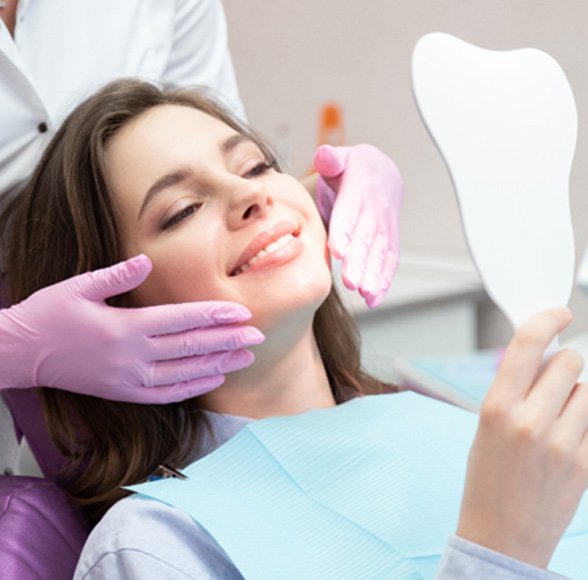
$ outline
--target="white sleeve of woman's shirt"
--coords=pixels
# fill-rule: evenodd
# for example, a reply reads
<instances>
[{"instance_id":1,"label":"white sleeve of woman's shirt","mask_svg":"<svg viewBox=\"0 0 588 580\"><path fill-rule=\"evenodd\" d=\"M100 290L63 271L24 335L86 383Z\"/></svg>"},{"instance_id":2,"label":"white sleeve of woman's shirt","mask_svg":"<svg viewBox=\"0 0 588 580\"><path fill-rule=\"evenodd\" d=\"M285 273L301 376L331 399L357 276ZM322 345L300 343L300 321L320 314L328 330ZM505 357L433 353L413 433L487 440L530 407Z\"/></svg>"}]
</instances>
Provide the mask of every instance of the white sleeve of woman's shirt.
<instances>
[{"instance_id":1,"label":"white sleeve of woman's shirt","mask_svg":"<svg viewBox=\"0 0 588 580\"><path fill-rule=\"evenodd\" d=\"M514 559L453 535L448 542L437 576L437 580L462 580L466 578L474 578L484 580L518 580L522 579L531 580L551 580L564 578L561 576Z\"/></svg>"},{"instance_id":2,"label":"white sleeve of woman's shirt","mask_svg":"<svg viewBox=\"0 0 588 580\"><path fill-rule=\"evenodd\" d=\"M196 579L201 580L235 580L243 578L228 556L215 540L189 516L180 510L155 500L128 498L115 505L92 532L83 550L73 580L126 580L130 578L164 578L168 580ZM562 577L518 561L453 536L449 541L436 580L462 580L466 578L512 580L552 580Z\"/></svg>"},{"instance_id":3,"label":"white sleeve of woman's shirt","mask_svg":"<svg viewBox=\"0 0 588 580\"><path fill-rule=\"evenodd\" d=\"M231 56L229 51L226 19L223 7L220 0L177 0L174 20L173 43L166 68L160 80L165 86L184 87L197 84L212 89L213 95L226 105L240 118L245 119L244 109L239 94Z\"/></svg>"},{"instance_id":4,"label":"white sleeve of woman's shirt","mask_svg":"<svg viewBox=\"0 0 588 580\"><path fill-rule=\"evenodd\" d=\"M158 578L169 580L184 580L188 578L202 580L239 580L243 577L216 541L185 512L155 500L141 499L131 497L120 501L111 508L90 535L82 551L74 576L74 580L118 580Z\"/></svg>"}]
</instances>

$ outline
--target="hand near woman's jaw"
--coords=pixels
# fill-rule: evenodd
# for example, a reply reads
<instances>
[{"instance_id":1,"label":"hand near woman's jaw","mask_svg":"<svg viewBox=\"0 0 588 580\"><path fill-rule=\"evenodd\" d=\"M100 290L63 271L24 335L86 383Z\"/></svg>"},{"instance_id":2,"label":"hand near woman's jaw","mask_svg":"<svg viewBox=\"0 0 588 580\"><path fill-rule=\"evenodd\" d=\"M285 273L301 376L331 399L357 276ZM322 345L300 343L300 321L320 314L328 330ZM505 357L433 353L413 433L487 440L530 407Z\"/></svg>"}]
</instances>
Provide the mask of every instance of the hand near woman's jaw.
<instances>
[{"instance_id":1,"label":"hand near woman's jaw","mask_svg":"<svg viewBox=\"0 0 588 580\"><path fill-rule=\"evenodd\" d=\"M380 150L370 145L359 145L351 147L335 147L324 145L315 150L314 165L319 175L316 192L317 203L323 219L329 223L329 248L335 258L342 260L342 275L345 286L351 290L357 290L371 309L378 306L386 295L397 268L399 257L399 215L404 192L404 182L394 162Z\"/></svg>"},{"instance_id":2,"label":"hand near woman's jaw","mask_svg":"<svg viewBox=\"0 0 588 580\"><path fill-rule=\"evenodd\" d=\"M533 317L516 332L506 352L495 381L482 406L478 430L470 455L466 485L457 535L535 566L546 568L563 533L571 521L588 484L588 383L577 384L583 364L581 356L571 349L559 351L543 366L544 351L552 341L571 321L571 313L566 309L545 311Z\"/></svg>"},{"instance_id":3,"label":"hand near woman's jaw","mask_svg":"<svg viewBox=\"0 0 588 580\"><path fill-rule=\"evenodd\" d=\"M107 298L130 291L143 282L151 270L151 262L145 255L141 255L108 268L83 274L38 291L19 304L0 311L0 388L25 388L33 386L49 386L108 399L147 404L163 404L191 398L215 389L224 382L224 374L249 366L254 360L253 354L244 348L263 342L264 337L256 328L240 325L252 316L245 307L227 302L199 302L139 308L116 308L104 304Z\"/></svg>"}]
</instances>

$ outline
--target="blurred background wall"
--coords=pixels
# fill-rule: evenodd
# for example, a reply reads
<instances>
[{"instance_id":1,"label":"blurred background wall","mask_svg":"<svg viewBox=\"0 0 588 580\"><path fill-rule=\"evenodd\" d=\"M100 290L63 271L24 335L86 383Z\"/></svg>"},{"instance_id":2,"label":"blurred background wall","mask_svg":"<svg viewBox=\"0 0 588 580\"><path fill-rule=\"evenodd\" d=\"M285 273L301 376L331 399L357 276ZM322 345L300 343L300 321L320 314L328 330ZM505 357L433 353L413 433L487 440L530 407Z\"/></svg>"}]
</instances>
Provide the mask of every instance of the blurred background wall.
<instances>
[{"instance_id":1,"label":"blurred background wall","mask_svg":"<svg viewBox=\"0 0 588 580\"><path fill-rule=\"evenodd\" d=\"M373 143L395 159L406 180L406 193L400 233L403 247L468 256L454 192L445 165L423 125L413 99L410 77L411 52L419 36L435 31L448 32L481 47L500 50L534 47L554 55L566 73L575 95L579 114L579 137L571 181L571 204L579 259L588 241L588 137L585 120L588 116L588 2L565 0L361 0L223 0L228 20L230 45L241 93L251 124L277 145L289 160L292 173L302 175L309 169L317 138L319 109L325 102L336 102L343 108L346 143ZM480 346L504 343L510 332L501 315L490 305L482 305L480 316ZM588 298L575 288L570 304L577 317L568 332L572 334L588 329Z\"/></svg>"}]
</instances>

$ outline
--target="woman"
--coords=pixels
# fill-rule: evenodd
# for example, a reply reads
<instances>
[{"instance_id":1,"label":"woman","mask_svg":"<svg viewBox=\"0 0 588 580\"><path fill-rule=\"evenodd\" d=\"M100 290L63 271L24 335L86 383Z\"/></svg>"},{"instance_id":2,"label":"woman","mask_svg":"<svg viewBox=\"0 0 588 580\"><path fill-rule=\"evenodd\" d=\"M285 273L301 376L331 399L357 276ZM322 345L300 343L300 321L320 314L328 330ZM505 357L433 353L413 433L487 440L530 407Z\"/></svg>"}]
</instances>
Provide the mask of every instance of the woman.
<instances>
[{"instance_id":1,"label":"woman","mask_svg":"<svg viewBox=\"0 0 588 580\"><path fill-rule=\"evenodd\" d=\"M158 404L194 397L223 383L224 375L251 363L252 357L245 349L263 339L253 326L234 334L229 323L246 321L251 314L242 305L226 303L196 303L165 305L142 311L109 308L105 303L109 297L135 288L150 274L150 261L139 258L45 288L25 303L9 305L0 286L0 395L12 413L17 431L23 431L45 476L52 478L61 457L46 444L47 435L39 423L39 403L29 387L44 385L114 400ZM112 7L99 0L80 3L58 0L52 3L5 0L0 8L0 209L19 192L58 126L76 104L99 87L120 76L136 76L173 87L197 84L209 88L239 116L244 116L228 46L225 15L220 0L185 0L163 3L156 0L130 0ZM317 186L317 200L330 194L329 184L337 188L330 243L346 265L343 272L346 283L359 291L372 308L383 299L395 270L398 252L397 215L403 190L393 162L375 148L358 147L323 150L318 168L325 179L313 177L308 185ZM85 364L113 361L94 382L85 381ZM172 360L189 349L193 364L176 367ZM353 185L367 172L375 179L359 191ZM365 236L377 233L379 241L370 252L364 243ZM382 243L389 247L388 263L380 261Z\"/></svg>"},{"instance_id":2,"label":"woman","mask_svg":"<svg viewBox=\"0 0 588 580\"><path fill-rule=\"evenodd\" d=\"M351 323L332 288L325 229L309 195L295 179L280 172L268 148L248 130L208 100L191 92L165 93L146 83L122 80L109 86L83 104L63 123L12 215L7 255L13 299L20 300L43 287L83 271L104 267L128 256L145 253L153 264L153 273L136 291L118 297L115 303L130 307L199 300L232 300L245 304L252 313L252 322L267 338L256 350L254 365L230 375L221 387L198 398L173 405L157 407L115 403L53 390L43 391L48 422L55 438L83 471L69 489L94 520L126 494L119 486L140 483L166 464L180 469L213 450L252 420L330 408L356 397L392 389L362 372ZM571 319L569 311L549 311L532 319L514 338L485 406L471 456L457 535L451 539L439 577L553 577L545 569L587 486L588 419L583 415L588 389L575 383L582 363L570 350L557 354L540 373L543 350ZM212 536L180 510L154 502L125 498L109 512L91 535L78 568L77 577L240 577L240 571Z\"/></svg>"},{"instance_id":3,"label":"woman","mask_svg":"<svg viewBox=\"0 0 588 580\"><path fill-rule=\"evenodd\" d=\"M133 0L116 6L115 12L98 0L81 4L62 0L51 4L6 0L0 3L0 114L0 208L17 195L62 119L87 95L115 78L131 75L158 82L167 88L196 84L208 87L239 116L244 116L228 47L225 15L220 0L184 0L170 4L149 0ZM109 296L136 287L149 273L149 261L141 260L55 286L21 307L0 312L0 390L24 389L41 384L70 390L78 388L85 371L76 362L92 356L105 358L118 351L127 353L120 365L106 369L99 381L84 386L84 393L111 399L148 403L163 403L199 394L222 384L223 374L248 364L252 360L241 352L232 357L217 353L257 343L259 334L234 336L222 326L228 321L245 321L249 313L239 305L174 305L179 324L171 326L160 323L170 309L158 308L138 315L106 308L104 302ZM353 184L339 187L331 242L347 264L345 279L373 307L382 300L395 270L398 247L397 225L384 209L399 206L401 190L395 191L397 181L389 185L388 159L375 149L338 148L324 152L319 169L327 181L319 180L319 188L328 192L329 177L344 174L354 180L368 172L378 175L372 187L352 192ZM179 350L192 340L193 366L179 386L174 379L175 370L169 361L170 353L147 345L149 336L163 336ZM365 230L377 232L391 248L389 264L378 262L379 249L374 250L369 265L362 250ZM17 412L26 393L8 393ZM352 214L362 226L354 236ZM69 333L58 331L64 321L69 323ZM0 307L6 306L0 287ZM354 250L345 248L348 237ZM28 428L26 416L21 427ZM153 383L153 370L159 379ZM62 356L75 351L77 356Z\"/></svg>"}]
</instances>

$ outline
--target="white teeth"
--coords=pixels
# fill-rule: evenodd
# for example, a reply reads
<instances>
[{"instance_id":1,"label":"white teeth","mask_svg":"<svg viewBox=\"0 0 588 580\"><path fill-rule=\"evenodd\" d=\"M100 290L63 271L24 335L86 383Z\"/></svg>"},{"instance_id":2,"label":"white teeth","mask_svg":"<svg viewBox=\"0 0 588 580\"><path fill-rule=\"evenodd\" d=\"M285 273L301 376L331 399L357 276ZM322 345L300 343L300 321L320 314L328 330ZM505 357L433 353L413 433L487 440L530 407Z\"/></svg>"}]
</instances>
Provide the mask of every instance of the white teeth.
<instances>
[{"instance_id":1,"label":"white teeth","mask_svg":"<svg viewBox=\"0 0 588 580\"><path fill-rule=\"evenodd\" d=\"M244 264L234 271L234 276L242 273L248 269L256 262L262 258L284 246L292 239L294 238L293 234L285 234L276 240L269 243L266 247L262 249L245 264Z\"/></svg>"}]
</instances>

